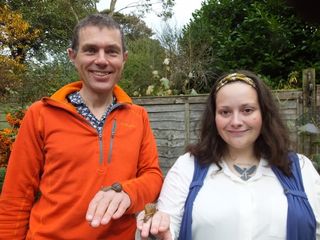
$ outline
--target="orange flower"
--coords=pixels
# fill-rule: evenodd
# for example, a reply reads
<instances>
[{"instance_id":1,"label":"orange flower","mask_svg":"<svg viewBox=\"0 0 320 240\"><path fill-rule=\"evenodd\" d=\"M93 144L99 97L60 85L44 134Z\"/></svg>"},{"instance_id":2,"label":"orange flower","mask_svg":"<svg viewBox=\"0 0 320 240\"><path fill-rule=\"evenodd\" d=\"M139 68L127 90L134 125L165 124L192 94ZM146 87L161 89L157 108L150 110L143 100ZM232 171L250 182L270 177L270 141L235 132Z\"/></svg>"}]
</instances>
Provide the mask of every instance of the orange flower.
<instances>
[{"instance_id":1,"label":"orange flower","mask_svg":"<svg viewBox=\"0 0 320 240\"><path fill-rule=\"evenodd\" d=\"M22 119L25 113L25 109L20 109L13 112L8 113L6 116L6 120L9 124L11 128L8 128L0 129L0 167L6 167L8 162L9 158L12 148L12 146L15 140L16 135L21 124Z\"/></svg>"},{"instance_id":2,"label":"orange flower","mask_svg":"<svg viewBox=\"0 0 320 240\"><path fill-rule=\"evenodd\" d=\"M12 130L8 128L4 128L2 131L3 133L8 135L9 134L13 131Z\"/></svg>"}]
</instances>

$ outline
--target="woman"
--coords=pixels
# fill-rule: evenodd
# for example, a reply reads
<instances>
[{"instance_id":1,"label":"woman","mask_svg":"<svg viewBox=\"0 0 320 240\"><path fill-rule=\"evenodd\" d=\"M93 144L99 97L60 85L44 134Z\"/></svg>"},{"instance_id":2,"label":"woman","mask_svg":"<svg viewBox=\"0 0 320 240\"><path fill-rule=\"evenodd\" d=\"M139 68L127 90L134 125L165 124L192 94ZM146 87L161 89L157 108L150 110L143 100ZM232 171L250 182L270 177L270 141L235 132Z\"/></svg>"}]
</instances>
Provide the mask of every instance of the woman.
<instances>
[{"instance_id":1,"label":"woman","mask_svg":"<svg viewBox=\"0 0 320 240\"><path fill-rule=\"evenodd\" d=\"M149 219L144 217L144 212L137 217L137 227L141 234L141 239L147 239L149 232L161 239L182 239L203 240L207 239L228 240L243 240L252 239L257 240L272 239L303 240L320 239L320 177L308 158L300 154L290 153L288 132L281 119L275 102L270 91L258 77L249 71L239 71L235 73L223 76L214 85L208 98L202 121L200 139L197 143L188 146L186 154L180 156L168 173L164 182L157 206L159 211ZM192 184L191 190L196 185L196 193L189 194L189 189L196 168L203 175L203 185Z\"/></svg>"}]
</instances>

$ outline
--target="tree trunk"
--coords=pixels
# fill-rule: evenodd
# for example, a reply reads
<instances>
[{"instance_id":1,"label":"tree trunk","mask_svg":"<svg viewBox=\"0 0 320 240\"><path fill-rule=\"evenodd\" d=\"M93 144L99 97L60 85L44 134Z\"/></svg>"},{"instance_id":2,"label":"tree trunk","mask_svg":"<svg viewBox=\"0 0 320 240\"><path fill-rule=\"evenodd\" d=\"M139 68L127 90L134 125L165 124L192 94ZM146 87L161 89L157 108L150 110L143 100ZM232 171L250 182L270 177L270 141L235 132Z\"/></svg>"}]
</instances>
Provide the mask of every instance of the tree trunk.
<instances>
[{"instance_id":1,"label":"tree trunk","mask_svg":"<svg viewBox=\"0 0 320 240\"><path fill-rule=\"evenodd\" d=\"M117 0L111 0L110 5L110 16L112 16L113 15L115 10L115 6L117 2Z\"/></svg>"}]
</instances>

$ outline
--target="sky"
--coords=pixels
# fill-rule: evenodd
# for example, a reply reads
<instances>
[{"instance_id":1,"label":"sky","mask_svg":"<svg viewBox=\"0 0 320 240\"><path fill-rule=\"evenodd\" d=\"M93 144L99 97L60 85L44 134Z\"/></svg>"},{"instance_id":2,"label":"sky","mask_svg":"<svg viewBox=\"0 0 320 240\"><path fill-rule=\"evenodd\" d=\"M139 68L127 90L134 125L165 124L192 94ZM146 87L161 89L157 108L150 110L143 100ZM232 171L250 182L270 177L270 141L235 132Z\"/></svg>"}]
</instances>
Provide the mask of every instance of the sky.
<instances>
[{"instance_id":1,"label":"sky","mask_svg":"<svg viewBox=\"0 0 320 240\"><path fill-rule=\"evenodd\" d=\"M175 28L182 29L183 25L187 24L192 16L192 13L197 9L201 9L201 4L203 0L175 0L174 14L172 18L169 22L170 25ZM161 29L165 26L165 23L161 21L161 19L154 14L156 13L149 13L144 19L148 27L150 27L156 34L161 33ZM138 0L117 0L116 10L118 10L133 3L138 2ZM108 8L110 4L110 0L100 0L98 5L98 9L101 10ZM155 10L157 10L157 6L161 8L161 4L157 4L159 5L155 5ZM134 8L130 8L129 12L134 11ZM121 13L127 13L127 11ZM156 0L152 2L157 2Z\"/></svg>"}]
</instances>

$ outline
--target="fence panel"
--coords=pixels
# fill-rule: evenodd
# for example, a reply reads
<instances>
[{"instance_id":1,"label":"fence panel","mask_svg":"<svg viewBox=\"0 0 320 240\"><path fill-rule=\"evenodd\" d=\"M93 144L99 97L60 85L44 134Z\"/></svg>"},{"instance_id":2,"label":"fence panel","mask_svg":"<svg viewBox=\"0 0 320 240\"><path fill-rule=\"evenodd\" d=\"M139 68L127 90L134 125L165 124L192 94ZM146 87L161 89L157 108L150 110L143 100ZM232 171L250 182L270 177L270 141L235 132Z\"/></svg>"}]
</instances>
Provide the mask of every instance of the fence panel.
<instances>
[{"instance_id":1,"label":"fence panel","mask_svg":"<svg viewBox=\"0 0 320 240\"><path fill-rule=\"evenodd\" d=\"M194 142L198 139L200 117L204 110L206 100L208 95L198 95L196 96L152 97L146 97L134 98L134 102L146 108L150 118L150 122L156 138L159 152L161 166L165 173L175 161L179 155L183 154L185 146L189 143ZM292 142L292 148L296 151L300 152L303 150L304 140L297 133L296 119L303 113L303 99L302 90L283 90L281 91L273 91L274 98L279 105L282 118L286 123L289 129Z\"/></svg>"},{"instance_id":2,"label":"fence panel","mask_svg":"<svg viewBox=\"0 0 320 240\"><path fill-rule=\"evenodd\" d=\"M133 98L134 102L146 108L148 112L152 129L155 135L159 152L160 162L162 168L165 174L178 157L180 155L184 153L185 146L190 143L194 142L198 139L199 125L200 117L204 110L206 100L208 95L189 96L148 97ZM272 91L280 109L282 118L286 123L290 131L290 137L293 143L292 148L297 151L308 155L310 154L309 142L309 138L299 136L297 133L296 119L300 117L303 112L303 95L302 90ZM0 104L0 129L6 126L4 111L4 106ZM316 101L318 108L320 105L320 87L318 84L316 91Z\"/></svg>"}]
</instances>

